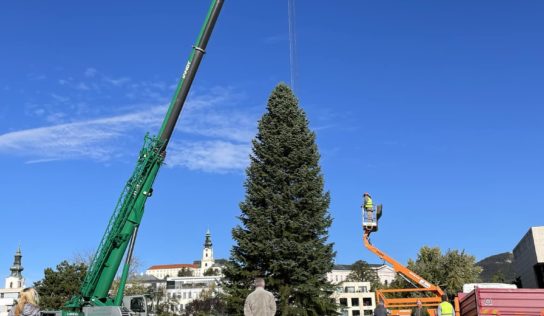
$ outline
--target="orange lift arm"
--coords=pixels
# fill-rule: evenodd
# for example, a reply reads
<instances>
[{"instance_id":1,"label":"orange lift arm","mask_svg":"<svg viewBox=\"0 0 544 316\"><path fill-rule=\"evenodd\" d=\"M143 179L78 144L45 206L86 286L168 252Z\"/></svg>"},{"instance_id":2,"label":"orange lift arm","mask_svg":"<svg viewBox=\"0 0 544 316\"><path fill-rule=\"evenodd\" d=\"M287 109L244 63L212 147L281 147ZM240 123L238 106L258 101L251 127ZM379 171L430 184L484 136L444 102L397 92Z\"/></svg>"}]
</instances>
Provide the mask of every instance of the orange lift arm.
<instances>
[{"instance_id":1,"label":"orange lift arm","mask_svg":"<svg viewBox=\"0 0 544 316\"><path fill-rule=\"evenodd\" d=\"M382 300L387 308L391 310L391 316L406 315L410 315L411 308L416 306L417 299L421 301L423 305L429 308L429 313L433 316L435 315L435 309L441 302L441 298L444 293L441 288L429 282L394 259L370 243L369 238L370 234L378 229L378 220L381 216L381 205L379 205L376 216L369 217L365 218L366 212L363 212L363 224L364 232L363 239L365 247L382 259L392 265L393 269L408 281L414 285L414 288L402 289L394 289L390 288L386 289L376 290L377 299ZM401 294L409 294L411 293L418 293L410 297L393 297L396 296L411 296Z\"/></svg>"},{"instance_id":2,"label":"orange lift arm","mask_svg":"<svg viewBox=\"0 0 544 316\"><path fill-rule=\"evenodd\" d=\"M394 270L398 273L402 274L406 278L407 278L414 283L430 291L435 291L441 295L445 293L437 286L432 284L391 257L370 243L369 238L371 231L365 230L363 238L364 243L365 247L375 254L380 258L391 264Z\"/></svg>"}]
</instances>

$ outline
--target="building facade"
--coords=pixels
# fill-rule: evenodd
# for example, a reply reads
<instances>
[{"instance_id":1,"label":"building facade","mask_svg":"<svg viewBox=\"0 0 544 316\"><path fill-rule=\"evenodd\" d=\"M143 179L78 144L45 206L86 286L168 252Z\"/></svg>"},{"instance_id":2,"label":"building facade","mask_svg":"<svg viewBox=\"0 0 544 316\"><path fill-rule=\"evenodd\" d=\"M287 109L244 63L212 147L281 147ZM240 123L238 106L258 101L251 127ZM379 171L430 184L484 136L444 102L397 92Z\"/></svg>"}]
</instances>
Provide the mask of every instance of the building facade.
<instances>
[{"instance_id":1,"label":"building facade","mask_svg":"<svg viewBox=\"0 0 544 316\"><path fill-rule=\"evenodd\" d=\"M380 283L387 286L391 284L391 283L395 278L397 274L394 269L390 266L385 264L378 265L374 265L372 264L371 266L376 272L380 281Z\"/></svg>"},{"instance_id":2,"label":"building facade","mask_svg":"<svg viewBox=\"0 0 544 316\"><path fill-rule=\"evenodd\" d=\"M223 267L226 260L221 259L215 260L213 253L213 247L210 230L206 231L201 260L195 261L191 264L154 265L145 271L145 275L148 278L141 282L138 278L134 278L134 282L155 284L154 290L159 291L164 294L162 297L161 303L166 305L170 313L181 314L185 309L188 304L202 296L203 292L208 291L212 295L220 291L219 286ZM157 282L158 279L166 283Z\"/></svg>"},{"instance_id":3,"label":"building facade","mask_svg":"<svg viewBox=\"0 0 544 316\"><path fill-rule=\"evenodd\" d=\"M145 275L153 276L159 279L166 279L170 277L187 276L199 277L204 276L209 269L212 269L214 275L220 275L222 270L222 265L217 263L223 263L225 260L217 260L220 262L216 262L213 255L213 248L210 230L206 232L202 256L200 261L195 261L191 264L176 264L156 265L152 266L145 271Z\"/></svg>"},{"instance_id":4,"label":"building facade","mask_svg":"<svg viewBox=\"0 0 544 316\"><path fill-rule=\"evenodd\" d=\"M25 287L25 280L22 274L22 272L24 269L22 265L22 255L20 247L19 247L15 254L14 258L14 262L10 269L10 275L5 278L4 287L0 289L0 316L7 316L9 312L14 305L19 296L19 292Z\"/></svg>"},{"instance_id":5,"label":"building facade","mask_svg":"<svg viewBox=\"0 0 544 316\"><path fill-rule=\"evenodd\" d=\"M514 259L514 269L516 276L520 282L521 287L526 288L544 288L544 226L532 227L528 231L516 246L513 251Z\"/></svg>"},{"instance_id":6,"label":"building facade","mask_svg":"<svg viewBox=\"0 0 544 316\"><path fill-rule=\"evenodd\" d=\"M348 275L352 272L351 265L335 265L332 271L327 273L327 280L333 284L338 284L347 280ZM381 284L388 285L395 279L396 273L393 268L387 265L383 264L370 264L370 266L377 274Z\"/></svg>"},{"instance_id":7,"label":"building facade","mask_svg":"<svg viewBox=\"0 0 544 316\"><path fill-rule=\"evenodd\" d=\"M204 291L212 291L218 287L221 276L199 276L197 277L173 277L167 278L166 287L166 302L169 307L169 311L176 314L180 314L185 310L186 306L194 300L199 299Z\"/></svg>"},{"instance_id":8,"label":"building facade","mask_svg":"<svg viewBox=\"0 0 544 316\"><path fill-rule=\"evenodd\" d=\"M350 316L373 315L373 312L376 306L375 299L375 293L371 292L370 283L368 282L343 282L337 285L335 292L331 296L335 300L339 307L338 312L343 316Z\"/></svg>"},{"instance_id":9,"label":"building facade","mask_svg":"<svg viewBox=\"0 0 544 316\"><path fill-rule=\"evenodd\" d=\"M199 274L200 270L199 266L195 264L167 264L163 265L156 265L152 266L145 271L145 275L152 276L163 280L169 277L177 277L181 272L190 271L194 275Z\"/></svg>"}]
</instances>

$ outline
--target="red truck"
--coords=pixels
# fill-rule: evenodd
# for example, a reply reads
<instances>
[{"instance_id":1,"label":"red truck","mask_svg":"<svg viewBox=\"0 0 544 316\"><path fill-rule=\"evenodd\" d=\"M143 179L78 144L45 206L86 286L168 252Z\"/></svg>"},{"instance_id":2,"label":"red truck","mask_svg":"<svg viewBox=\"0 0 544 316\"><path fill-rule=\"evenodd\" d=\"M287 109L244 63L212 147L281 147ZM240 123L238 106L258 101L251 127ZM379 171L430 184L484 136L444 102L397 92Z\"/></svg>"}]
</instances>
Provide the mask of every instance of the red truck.
<instances>
[{"instance_id":1,"label":"red truck","mask_svg":"<svg viewBox=\"0 0 544 316\"><path fill-rule=\"evenodd\" d=\"M456 311L457 316L481 316L485 315L508 316L544 316L544 289L510 289L488 288L476 288L469 293L459 293L455 303Z\"/></svg>"}]
</instances>

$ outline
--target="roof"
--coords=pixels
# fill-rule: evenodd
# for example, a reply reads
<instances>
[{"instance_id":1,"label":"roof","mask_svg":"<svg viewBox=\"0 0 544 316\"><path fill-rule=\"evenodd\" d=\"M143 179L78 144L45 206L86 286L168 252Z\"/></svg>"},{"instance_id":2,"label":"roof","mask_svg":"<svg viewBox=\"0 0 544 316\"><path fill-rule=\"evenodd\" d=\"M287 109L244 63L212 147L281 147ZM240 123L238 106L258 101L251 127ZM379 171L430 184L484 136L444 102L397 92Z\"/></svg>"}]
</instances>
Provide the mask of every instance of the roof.
<instances>
[{"instance_id":1,"label":"roof","mask_svg":"<svg viewBox=\"0 0 544 316\"><path fill-rule=\"evenodd\" d=\"M217 265L226 265L226 264L228 261L228 259L214 259L214 264ZM193 261L193 264L199 266L201 265L201 260L197 260Z\"/></svg>"},{"instance_id":2,"label":"roof","mask_svg":"<svg viewBox=\"0 0 544 316\"><path fill-rule=\"evenodd\" d=\"M129 277L128 281L131 282L149 282L164 281L152 275L133 275Z\"/></svg>"},{"instance_id":3,"label":"roof","mask_svg":"<svg viewBox=\"0 0 544 316\"><path fill-rule=\"evenodd\" d=\"M333 270L351 270L351 265L341 264L336 264L338 265L334 265Z\"/></svg>"},{"instance_id":4,"label":"roof","mask_svg":"<svg viewBox=\"0 0 544 316\"><path fill-rule=\"evenodd\" d=\"M333 266L333 270L350 270L352 269L352 265L350 264L336 264ZM388 266L384 264L375 264L369 263L371 264L367 264L372 268L378 269L384 266Z\"/></svg>"},{"instance_id":5,"label":"roof","mask_svg":"<svg viewBox=\"0 0 544 316\"><path fill-rule=\"evenodd\" d=\"M167 264L165 265L157 265L151 266L148 270L170 269L174 269L189 268L197 269L198 267L198 265L192 264Z\"/></svg>"}]
</instances>

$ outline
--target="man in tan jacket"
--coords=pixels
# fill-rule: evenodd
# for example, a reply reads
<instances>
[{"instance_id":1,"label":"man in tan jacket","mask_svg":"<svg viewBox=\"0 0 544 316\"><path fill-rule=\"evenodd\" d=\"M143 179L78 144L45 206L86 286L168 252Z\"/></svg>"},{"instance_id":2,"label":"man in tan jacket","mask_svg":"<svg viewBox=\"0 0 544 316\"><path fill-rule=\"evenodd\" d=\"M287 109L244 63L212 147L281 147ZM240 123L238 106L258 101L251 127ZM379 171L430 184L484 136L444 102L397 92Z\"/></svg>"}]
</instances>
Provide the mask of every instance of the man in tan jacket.
<instances>
[{"instance_id":1,"label":"man in tan jacket","mask_svg":"<svg viewBox=\"0 0 544 316\"><path fill-rule=\"evenodd\" d=\"M273 294L269 292L264 289L265 285L264 279L260 278L255 278L255 290L246 297L244 308L244 316L271 316L275 315L276 311L276 303Z\"/></svg>"}]
</instances>

